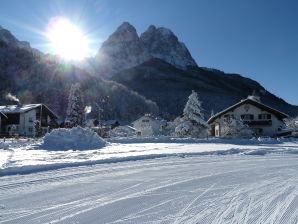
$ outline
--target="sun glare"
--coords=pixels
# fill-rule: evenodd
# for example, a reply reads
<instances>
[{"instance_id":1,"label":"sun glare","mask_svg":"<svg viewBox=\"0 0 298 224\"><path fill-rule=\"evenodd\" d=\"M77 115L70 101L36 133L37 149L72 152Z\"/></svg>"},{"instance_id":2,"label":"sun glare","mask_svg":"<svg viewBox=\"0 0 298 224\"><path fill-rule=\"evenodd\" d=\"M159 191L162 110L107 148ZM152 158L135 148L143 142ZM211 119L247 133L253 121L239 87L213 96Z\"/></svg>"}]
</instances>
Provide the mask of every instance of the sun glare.
<instances>
[{"instance_id":1,"label":"sun glare","mask_svg":"<svg viewBox=\"0 0 298 224\"><path fill-rule=\"evenodd\" d=\"M47 31L47 36L50 42L50 44L54 53L59 55L65 59L70 60L80 60L88 56L89 52L88 41L87 37L83 34L81 30L66 18L60 17L52 19L48 26Z\"/></svg>"}]
</instances>

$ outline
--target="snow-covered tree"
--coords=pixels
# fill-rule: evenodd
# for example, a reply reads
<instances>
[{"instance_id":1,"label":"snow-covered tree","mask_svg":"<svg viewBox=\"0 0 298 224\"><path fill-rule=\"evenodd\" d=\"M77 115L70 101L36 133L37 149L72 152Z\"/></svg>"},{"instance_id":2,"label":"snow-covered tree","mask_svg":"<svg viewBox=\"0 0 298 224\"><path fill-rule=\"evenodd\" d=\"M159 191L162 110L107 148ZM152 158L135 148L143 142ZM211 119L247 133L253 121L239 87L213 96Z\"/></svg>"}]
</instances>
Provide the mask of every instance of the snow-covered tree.
<instances>
[{"instance_id":1,"label":"snow-covered tree","mask_svg":"<svg viewBox=\"0 0 298 224\"><path fill-rule=\"evenodd\" d=\"M221 135L224 137L240 137L247 138L252 137L254 132L250 129L248 125L244 124L243 121L235 119L236 118L232 118L228 119L225 119L222 124L221 127Z\"/></svg>"},{"instance_id":2,"label":"snow-covered tree","mask_svg":"<svg viewBox=\"0 0 298 224\"><path fill-rule=\"evenodd\" d=\"M189 97L185 107L183 111L183 117L179 119L178 120L178 125L175 129L175 135L179 137L206 137L208 134L208 130L209 126L205 120L204 121L204 116L202 112L202 108L201 103L198 98L198 95L194 90L191 95Z\"/></svg>"},{"instance_id":3,"label":"snow-covered tree","mask_svg":"<svg viewBox=\"0 0 298 224\"><path fill-rule=\"evenodd\" d=\"M71 85L71 88L69 97L68 102L67 114L65 122L68 126L72 127L77 126L84 126L85 116L84 112L85 108L82 93L79 83Z\"/></svg>"},{"instance_id":4,"label":"snow-covered tree","mask_svg":"<svg viewBox=\"0 0 298 224\"><path fill-rule=\"evenodd\" d=\"M295 118L289 118L285 120L286 128L291 129L295 130L293 131L298 131L298 116Z\"/></svg>"}]
</instances>

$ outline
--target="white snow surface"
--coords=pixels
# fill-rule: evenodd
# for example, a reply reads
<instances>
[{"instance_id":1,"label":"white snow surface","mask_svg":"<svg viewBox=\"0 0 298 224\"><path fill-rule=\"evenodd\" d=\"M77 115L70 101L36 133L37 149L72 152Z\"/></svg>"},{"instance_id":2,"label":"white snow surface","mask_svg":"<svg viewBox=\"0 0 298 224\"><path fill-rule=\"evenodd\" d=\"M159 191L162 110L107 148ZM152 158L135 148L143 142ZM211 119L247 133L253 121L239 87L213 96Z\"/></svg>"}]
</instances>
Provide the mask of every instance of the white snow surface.
<instances>
[{"instance_id":1,"label":"white snow surface","mask_svg":"<svg viewBox=\"0 0 298 224\"><path fill-rule=\"evenodd\" d=\"M44 138L42 143L39 148L42 149L59 151L64 150L82 150L99 149L106 146L106 141L100 137L92 130L88 128L83 128L79 126L69 129L62 128L58 129L54 129L51 133L46 134Z\"/></svg>"},{"instance_id":2,"label":"white snow surface","mask_svg":"<svg viewBox=\"0 0 298 224\"><path fill-rule=\"evenodd\" d=\"M72 151L53 151L40 149L41 140L7 140L0 145L0 223L132 223L200 223L204 224L215 223L268 223L297 224L298 217L298 141L281 139L227 140L218 139L200 140L194 139L121 138L117 139L109 139L110 144L98 150Z\"/></svg>"}]
</instances>

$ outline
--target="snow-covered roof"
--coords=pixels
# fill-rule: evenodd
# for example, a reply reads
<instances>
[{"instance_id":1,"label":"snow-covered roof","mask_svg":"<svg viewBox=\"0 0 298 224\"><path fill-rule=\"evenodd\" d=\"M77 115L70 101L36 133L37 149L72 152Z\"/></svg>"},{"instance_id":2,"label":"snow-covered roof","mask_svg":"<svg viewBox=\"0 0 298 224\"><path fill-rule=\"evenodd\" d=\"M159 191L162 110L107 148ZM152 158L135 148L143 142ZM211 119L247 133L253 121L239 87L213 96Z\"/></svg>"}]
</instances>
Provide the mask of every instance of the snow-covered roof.
<instances>
[{"instance_id":1,"label":"snow-covered roof","mask_svg":"<svg viewBox=\"0 0 298 224\"><path fill-rule=\"evenodd\" d=\"M271 113L276 115L278 118L283 119L288 117L288 115L282 112L264 104L258 101L252 99L252 98L249 98L242 100L239 102L218 113L213 116L208 120L208 124L212 123L215 119L224 114L244 104L250 104L260 108Z\"/></svg>"},{"instance_id":2,"label":"snow-covered roof","mask_svg":"<svg viewBox=\"0 0 298 224\"><path fill-rule=\"evenodd\" d=\"M40 104L27 104L25 105L8 105L0 106L0 112L7 114L14 113L21 113L29 111L38 107L42 105Z\"/></svg>"},{"instance_id":3,"label":"snow-covered roof","mask_svg":"<svg viewBox=\"0 0 298 224\"><path fill-rule=\"evenodd\" d=\"M59 117L46 106L47 105L41 104L25 104L23 105L4 105L0 106L0 112L4 114L22 113L27 112L31 110L39 107L43 107L49 111L54 117L58 118Z\"/></svg>"}]
</instances>

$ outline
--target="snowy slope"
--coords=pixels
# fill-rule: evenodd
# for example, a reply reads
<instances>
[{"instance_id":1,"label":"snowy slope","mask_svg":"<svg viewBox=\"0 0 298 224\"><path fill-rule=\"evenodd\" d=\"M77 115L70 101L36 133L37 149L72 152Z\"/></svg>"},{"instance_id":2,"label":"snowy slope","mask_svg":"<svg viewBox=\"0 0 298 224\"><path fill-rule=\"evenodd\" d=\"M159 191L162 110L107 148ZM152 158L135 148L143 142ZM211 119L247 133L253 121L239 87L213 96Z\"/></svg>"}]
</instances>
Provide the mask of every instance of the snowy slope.
<instances>
[{"instance_id":1,"label":"snowy slope","mask_svg":"<svg viewBox=\"0 0 298 224\"><path fill-rule=\"evenodd\" d=\"M205 156L175 157L108 164L67 168L26 175L5 176L0 178L0 223L6 224L13 223L31 224L36 223L149 223L197 223L201 224L218 223L269 223L296 224L298 220L298 155L277 155L255 156L227 155L225 156Z\"/></svg>"}]
</instances>

